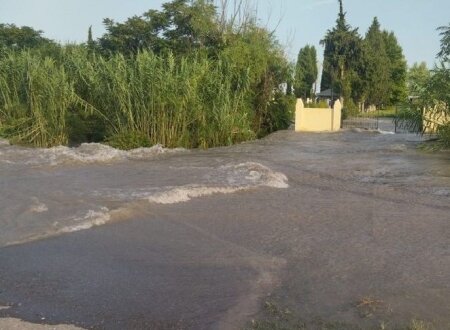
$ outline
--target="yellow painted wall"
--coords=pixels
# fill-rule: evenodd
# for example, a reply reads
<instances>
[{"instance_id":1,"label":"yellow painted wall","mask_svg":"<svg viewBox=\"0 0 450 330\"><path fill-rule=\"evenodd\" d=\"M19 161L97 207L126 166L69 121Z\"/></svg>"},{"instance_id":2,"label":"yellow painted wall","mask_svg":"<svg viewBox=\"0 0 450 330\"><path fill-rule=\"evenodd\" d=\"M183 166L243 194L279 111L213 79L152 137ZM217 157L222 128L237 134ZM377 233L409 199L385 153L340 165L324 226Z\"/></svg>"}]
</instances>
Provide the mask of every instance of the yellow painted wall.
<instances>
[{"instance_id":1,"label":"yellow painted wall","mask_svg":"<svg viewBox=\"0 0 450 330\"><path fill-rule=\"evenodd\" d=\"M341 105L338 99L336 102L333 109L329 108L305 108L302 99L297 99L295 118L295 131L317 132L326 131L336 131L340 129L341 121Z\"/></svg>"},{"instance_id":2,"label":"yellow painted wall","mask_svg":"<svg viewBox=\"0 0 450 330\"><path fill-rule=\"evenodd\" d=\"M425 133L436 133L438 127L450 121L450 119L448 115L443 111L441 112L437 112L436 109L433 111L429 111L425 110L424 112L423 119L423 126L425 129Z\"/></svg>"}]
</instances>

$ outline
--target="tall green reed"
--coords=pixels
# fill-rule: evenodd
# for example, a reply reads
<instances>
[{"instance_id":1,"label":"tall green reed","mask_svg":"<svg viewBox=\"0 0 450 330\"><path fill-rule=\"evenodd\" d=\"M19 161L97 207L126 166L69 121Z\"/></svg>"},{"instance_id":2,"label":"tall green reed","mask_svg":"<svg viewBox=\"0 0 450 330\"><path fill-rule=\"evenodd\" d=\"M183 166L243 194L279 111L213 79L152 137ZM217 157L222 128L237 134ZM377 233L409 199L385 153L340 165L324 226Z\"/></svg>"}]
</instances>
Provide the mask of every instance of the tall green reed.
<instances>
[{"instance_id":1,"label":"tall green reed","mask_svg":"<svg viewBox=\"0 0 450 330\"><path fill-rule=\"evenodd\" d=\"M59 54L58 61L30 52L8 52L0 57L0 134L16 142L45 147L68 143L75 130L85 130L90 135L98 133L99 139L121 148L130 148L160 143L168 147L210 147L230 144L253 138L257 135L253 126L255 114L252 108L251 72L247 68L237 67L226 57L211 59L199 53L184 57L175 57L171 54L159 55L144 51L131 58L118 54L105 57L89 53L81 47L71 47Z\"/></svg>"},{"instance_id":2,"label":"tall green reed","mask_svg":"<svg viewBox=\"0 0 450 330\"><path fill-rule=\"evenodd\" d=\"M3 55L0 59L0 113L1 133L14 141L44 147L68 143L66 131L65 118L70 106L74 103L74 95L72 86L63 67L56 64L53 59L36 56L27 51L18 53L12 52Z\"/></svg>"}]
</instances>

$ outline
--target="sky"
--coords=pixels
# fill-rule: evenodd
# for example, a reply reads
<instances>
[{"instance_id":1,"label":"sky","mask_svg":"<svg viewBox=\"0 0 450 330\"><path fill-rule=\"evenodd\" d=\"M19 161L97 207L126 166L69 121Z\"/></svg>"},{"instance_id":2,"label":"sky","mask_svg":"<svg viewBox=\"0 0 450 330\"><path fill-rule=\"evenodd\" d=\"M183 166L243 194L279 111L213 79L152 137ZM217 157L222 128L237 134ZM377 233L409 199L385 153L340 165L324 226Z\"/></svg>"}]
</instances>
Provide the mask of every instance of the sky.
<instances>
[{"instance_id":1,"label":"sky","mask_svg":"<svg viewBox=\"0 0 450 330\"><path fill-rule=\"evenodd\" d=\"M169 0L0 0L0 23L11 23L21 26L27 25L44 32L44 36L60 42L86 42L88 28L92 25L94 39L100 37L105 31L102 23L103 19L108 17L120 22L134 15L139 15L150 9L161 9L161 4ZM425 61L430 68L435 64L435 54L439 51L440 40L436 27L450 24L450 0L343 0L347 21L354 28L359 28L359 32L364 35L371 23L374 16L377 16L382 28L394 32L403 50L409 66L416 62ZM334 26L339 7L338 0L252 0L257 6L257 15L261 24L275 31L279 41L284 46L289 57L294 61L300 48L308 44L316 46L320 57L324 49L318 44L328 30Z\"/></svg>"}]
</instances>

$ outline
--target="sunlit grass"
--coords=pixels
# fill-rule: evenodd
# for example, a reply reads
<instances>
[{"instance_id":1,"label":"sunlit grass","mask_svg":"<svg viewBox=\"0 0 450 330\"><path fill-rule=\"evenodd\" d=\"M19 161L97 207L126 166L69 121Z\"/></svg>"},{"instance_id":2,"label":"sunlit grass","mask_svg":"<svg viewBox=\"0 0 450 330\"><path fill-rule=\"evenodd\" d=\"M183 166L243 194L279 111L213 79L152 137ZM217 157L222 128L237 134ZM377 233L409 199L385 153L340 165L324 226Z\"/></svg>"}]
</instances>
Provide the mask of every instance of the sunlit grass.
<instances>
[{"instance_id":1,"label":"sunlit grass","mask_svg":"<svg viewBox=\"0 0 450 330\"><path fill-rule=\"evenodd\" d=\"M197 54L187 57L175 58L171 55L157 56L149 52L141 52L134 58L127 58L120 54L109 57L91 56L81 47L62 53L61 63L29 52L8 52L0 57L0 134L14 142L46 147L68 143L74 133L74 129L101 140L122 148L126 148L160 143L168 147L208 147L231 144L256 137L257 133L253 128L255 114L252 107L252 92L250 88L250 74L248 70L238 70L224 59L211 59ZM83 140L83 136L76 139Z\"/></svg>"}]
</instances>

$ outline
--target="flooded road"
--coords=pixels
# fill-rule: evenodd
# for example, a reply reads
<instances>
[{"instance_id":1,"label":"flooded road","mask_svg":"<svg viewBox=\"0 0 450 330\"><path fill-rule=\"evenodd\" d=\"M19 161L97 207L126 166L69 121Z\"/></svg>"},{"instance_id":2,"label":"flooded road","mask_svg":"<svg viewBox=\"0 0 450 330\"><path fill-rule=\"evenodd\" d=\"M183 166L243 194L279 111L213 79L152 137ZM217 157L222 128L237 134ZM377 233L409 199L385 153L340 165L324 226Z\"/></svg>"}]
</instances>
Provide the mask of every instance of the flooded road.
<instances>
[{"instance_id":1,"label":"flooded road","mask_svg":"<svg viewBox=\"0 0 450 330\"><path fill-rule=\"evenodd\" d=\"M283 130L264 139L234 146L207 150L168 150L159 146L123 152L98 144L83 145L79 148L27 149L0 142L0 304L10 307L0 310L0 316L47 324L69 324L89 328L149 328L236 329L261 316L261 304L269 300L295 311L305 322L319 318L370 327L384 321L404 324L415 318L431 322L441 329L450 323L450 152L428 153L416 149L421 138L415 135L352 130L335 133L298 133ZM357 301L373 296L382 306L363 317Z\"/></svg>"}]
</instances>

